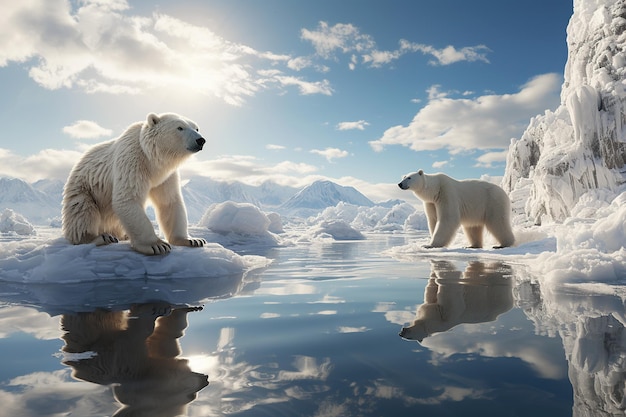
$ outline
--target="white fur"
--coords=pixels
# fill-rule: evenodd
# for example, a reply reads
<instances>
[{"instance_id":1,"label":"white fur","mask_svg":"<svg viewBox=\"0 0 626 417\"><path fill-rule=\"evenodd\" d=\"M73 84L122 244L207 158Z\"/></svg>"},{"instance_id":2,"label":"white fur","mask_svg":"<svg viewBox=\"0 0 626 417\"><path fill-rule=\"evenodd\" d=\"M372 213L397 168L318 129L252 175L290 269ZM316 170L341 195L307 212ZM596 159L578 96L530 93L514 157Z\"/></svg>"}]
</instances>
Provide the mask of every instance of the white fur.
<instances>
[{"instance_id":1,"label":"white fur","mask_svg":"<svg viewBox=\"0 0 626 417\"><path fill-rule=\"evenodd\" d=\"M484 226L497 239L501 247L506 247L514 244L514 237L511 226L510 217L511 211L509 198L503 189L494 184L479 180L465 180L459 181L441 173L430 175L420 171L406 175L398 185L401 189L413 191L417 197L423 201L424 209L427 216L431 240L429 247L442 247L447 246L461 225L471 247L478 248L483 247L483 232Z\"/></svg>"},{"instance_id":2,"label":"white fur","mask_svg":"<svg viewBox=\"0 0 626 417\"><path fill-rule=\"evenodd\" d=\"M180 183L177 168L185 159L202 148L204 140L198 132L198 126L192 121L172 113L158 115L148 114L146 121L133 124L117 139L99 144L87 151L71 172L64 189L62 214L63 234L72 244L94 243L99 245L113 243L121 239L129 238L134 249L147 255L168 253L171 249L170 245L201 246L207 243L202 239L190 238L187 233L187 214L180 190ZM159 225L167 241L158 238L145 212L145 204L150 198L155 208Z\"/></svg>"}]
</instances>

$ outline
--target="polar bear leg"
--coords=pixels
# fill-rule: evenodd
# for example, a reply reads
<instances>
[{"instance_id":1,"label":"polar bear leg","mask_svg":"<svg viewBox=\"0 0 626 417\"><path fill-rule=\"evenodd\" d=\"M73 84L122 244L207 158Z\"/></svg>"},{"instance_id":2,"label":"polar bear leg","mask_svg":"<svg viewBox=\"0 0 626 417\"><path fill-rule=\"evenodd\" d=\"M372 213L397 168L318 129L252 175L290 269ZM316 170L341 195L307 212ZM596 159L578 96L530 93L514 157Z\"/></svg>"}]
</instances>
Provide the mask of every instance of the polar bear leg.
<instances>
[{"instance_id":1,"label":"polar bear leg","mask_svg":"<svg viewBox=\"0 0 626 417\"><path fill-rule=\"evenodd\" d=\"M460 221L453 219L447 219L443 216L437 223L435 230L432 236L431 243L427 246L435 248L447 246L451 241L455 233L458 229L460 225Z\"/></svg>"},{"instance_id":2,"label":"polar bear leg","mask_svg":"<svg viewBox=\"0 0 626 417\"><path fill-rule=\"evenodd\" d=\"M481 225L475 225L471 226L464 226L463 229L468 241L471 248L482 248L483 244L483 231L484 227Z\"/></svg>"},{"instance_id":3,"label":"polar bear leg","mask_svg":"<svg viewBox=\"0 0 626 417\"><path fill-rule=\"evenodd\" d=\"M512 246L515 242L515 238L508 218L503 218L496 221L489 221L486 225L487 229L496 239L500 245L494 248L501 248L508 247Z\"/></svg>"},{"instance_id":4,"label":"polar bear leg","mask_svg":"<svg viewBox=\"0 0 626 417\"><path fill-rule=\"evenodd\" d=\"M117 238L107 233L101 233L102 225L102 220L101 213L96 203L91 196L80 193L73 193L67 190L63 210L63 234L68 241L73 244L95 244L99 246L117 242Z\"/></svg>"},{"instance_id":5,"label":"polar bear leg","mask_svg":"<svg viewBox=\"0 0 626 417\"><path fill-rule=\"evenodd\" d=\"M167 241L172 245L181 246L200 247L207 244L206 240L199 238L193 238L188 236L188 224L186 211L180 190L179 174L176 172L169 177L164 183L150 190L149 196L155 208L156 216L160 227Z\"/></svg>"},{"instance_id":6,"label":"polar bear leg","mask_svg":"<svg viewBox=\"0 0 626 417\"><path fill-rule=\"evenodd\" d=\"M424 206L424 210L426 214L428 222L428 226L431 237L432 235L433 237L437 222L437 213L436 209L435 204L431 203L424 203L423 206Z\"/></svg>"}]
</instances>

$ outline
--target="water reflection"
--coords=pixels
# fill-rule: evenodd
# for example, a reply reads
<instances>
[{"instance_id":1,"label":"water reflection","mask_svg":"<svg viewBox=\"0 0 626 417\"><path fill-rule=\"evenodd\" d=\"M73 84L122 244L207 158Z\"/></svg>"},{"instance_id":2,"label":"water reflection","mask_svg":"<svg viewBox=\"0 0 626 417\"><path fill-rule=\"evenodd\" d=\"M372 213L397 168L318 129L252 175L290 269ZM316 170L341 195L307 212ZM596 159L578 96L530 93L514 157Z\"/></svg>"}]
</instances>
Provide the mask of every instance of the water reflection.
<instances>
[{"instance_id":1,"label":"water reflection","mask_svg":"<svg viewBox=\"0 0 626 417\"><path fill-rule=\"evenodd\" d=\"M208 375L191 371L187 360L177 357L182 353L178 339L182 337L188 324L187 313L203 309L199 307L175 307L167 303L146 303L132 306L129 311L109 311L103 310L63 315L61 321L65 345L62 350L66 353L63 363L72 367L74 378L102 385L112 385L115 397L124 406L113 415L118 416L151 416L167 417L185 414L187 405L196 398L196 393L209 384Z\"/></svg>"},{"instance_id":2,"label":"water reflection","mask_svg":"<svg viewBox=\"0 0 626 417\"><path fill-rule=\"evenodd\" d=\"M508 311L512 308L514 303L512 291L512 271L510 266L501 262L487 263L476 261L469 262L463 272L456 269L453 263L448 261L434 260L431 264L431 275L424 291L424 303L417 307L416 318L410 326L402 328L400 336L404 338L421 342L426 338L436 333L445 332L462 323L481 323L494 321L499 315Z\"/></svg>"},{"instance_id":3,"label":"water reflection","mask_svg":"<svg viewBox=\"0 0 626 417\"><path fill-rule=\"evenodd\" d=\"M619 286L606 288L600 287L598 293L584 286L578 287L562 288L544 287L541 292L543 301L540 305L527 311L528 317L535 321L536 331L560 336L568 363L568 374L573 387L574 401L573 411L575 416L624 416L626 409L626 314L624 288Z\"/></svg>"}]
</instances>

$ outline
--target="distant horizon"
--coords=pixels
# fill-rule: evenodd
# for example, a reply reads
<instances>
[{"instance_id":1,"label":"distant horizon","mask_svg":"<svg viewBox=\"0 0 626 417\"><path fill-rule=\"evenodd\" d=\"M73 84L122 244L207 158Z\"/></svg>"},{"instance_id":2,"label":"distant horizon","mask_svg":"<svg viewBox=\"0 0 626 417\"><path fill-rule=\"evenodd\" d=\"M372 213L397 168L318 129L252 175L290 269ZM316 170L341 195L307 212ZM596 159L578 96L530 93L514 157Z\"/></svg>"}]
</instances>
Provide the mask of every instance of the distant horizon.
<instances>
[{"instance_id":1,"label":"distant horizon","mask_svg":"<svg viewBox=\"0 0 626 417\"><path fill-rule=\"evenodd\" d=\"M208 142L204 149L181 167L183 179L199 174L216 180L258 184L269 179L278 184L296 187L326 179L344 186L353 186L370 199L382 200L403 197L395 185L404 174L423 168L427 172L444 172L456 178L502 177L509 141L520 137L532 117L558 107L567 54L566 28L573 9L572 2L529 2L501 5L485 0L467 3L444 0L432 4L403 0L392 3L370 0L321 1L313 2L221 0L203 4L190 0L158 4L145 0L88 1L75 3L58 0L35 0L42 4L7 3L3 15L0 36L9 47L0 52L0 80L5 88L0 99L4 129L0 137L0 174L33 182L40 178L66 179L73 164L90 145L119 136L129 124L144 120L148 113L177 112L196 121Z\"/></svg>"}]
</instances>

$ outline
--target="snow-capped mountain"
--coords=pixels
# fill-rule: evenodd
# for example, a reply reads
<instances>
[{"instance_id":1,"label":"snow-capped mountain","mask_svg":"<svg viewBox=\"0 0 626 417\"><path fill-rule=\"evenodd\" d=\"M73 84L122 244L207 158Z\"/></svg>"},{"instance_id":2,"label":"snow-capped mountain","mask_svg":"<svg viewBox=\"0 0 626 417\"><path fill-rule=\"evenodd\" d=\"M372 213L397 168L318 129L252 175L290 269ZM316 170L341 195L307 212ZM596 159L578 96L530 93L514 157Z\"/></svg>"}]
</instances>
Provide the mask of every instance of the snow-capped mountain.
<instances>
[{"instance_id":1,"label":"snow-capped mountain","mask_svg":"<svg viewBox=\"0 0 626 417\"><path fill-rule=\"evenodd\" d=\"M234 182L230 183L217 181L204 177L193 177L183 185L182 192L188 214L189 223L193 224L199 221L209 207L213 204L229 201L240 203L250 203L265 211L277 211L286 216L306 216L316 214L328 206L333 206L342 201L351 205L372 207L374 203L352 187L344 187L328 181L319 181L300 190L293 187L279 185L269 181L257 186ZM60 218L61 212L63 181L43 180L30 184L20 179L0 177L0 210L9 208L23 215L33 224L49 225L51 219ZM148 214L153 217L151 209Z\"/></svg>"},{"instance_id":2,"label":"snow-capped mountain","mask_svg":"<svg viewBox=\"0 0 626 417\"><path fill-rule=\"evenodd\" d=\"M187 208L188 216L190 222L195 222L199 220L210 205L226 201L231 201L239 203L250 203L258 206L261 204L255 196L248 192L244 184L237 182L228 183L218 181L205 177L201 177L197 176L190 179L182 188L183 197Z\"/></svg>"},{"instance_id":3,"label":"snow-capped mountain","mask_svg":"<svg viewBox=\"0 0 626 417\"><path fill-rule=\"evenodd\" d=\"M282 186L270 181L265 182L258 186L249 185L238 182L221 182L205 177L193 177L183 186L182 191L187 209L190 222L195 222L199 220L210 205L227 201L239 203L250 203L266 211L271 211L292 197L300 189L287 186Z\"/></svg>"},{"instance_id":4,"label":"snow-capped mountain","mask_svg":"<svg viewBox=\"0 0 626 417\"><path fill-rule=\"evenodd\" d=\"M568 59L565 67L564 82L561 93L561 105L553 112L549 111L532 119L526 131L519 140L513 141L509 149L505 174L502 185L511 195L513 201L526 201L525 207L514 207L537 225L543 220L561 221L570 215L572 209L583 194L590 190L602 188L615 191L618 186L626 182L626 106L626 0L574 0L574 12L567 29Z\"/></svg>"},{"instance_id":5,"label":"snow-capped mountain","mask_svg":"<svg viewBox=\"0 0 626 417\"><path fill-rule=\"evenodd\" d=\"M277 211L283 214L302 217L306 217L322 210L327 207L331 207L336 205L340 202L344 202L353 205L370 207L374 206L374 203L354 188L341 186L329 181L317 181L302 189L278 208Z\"/></svg>"},{"instance_id":6,"label":"snow-capped mountain","mask_svg":"<svg viewBox=\"0 0 626 417\"><path fill-rule=\"evenodd\" d=\"M0 177L0 210L8 208L26 217L29 221L42 224L48 224L51 218L60 216L60 200L56 202L56 198L36 189L31 185L21 179Z\"/></svg>"}]
</instances>

